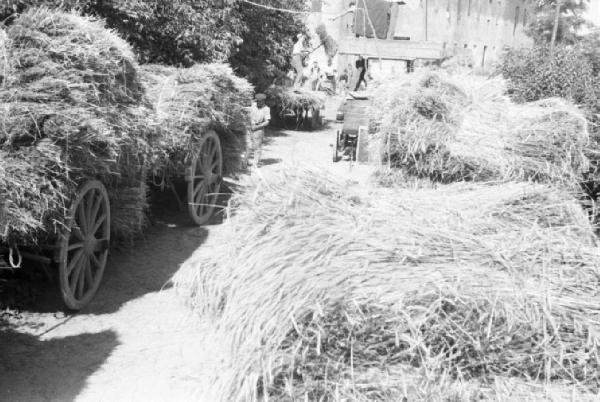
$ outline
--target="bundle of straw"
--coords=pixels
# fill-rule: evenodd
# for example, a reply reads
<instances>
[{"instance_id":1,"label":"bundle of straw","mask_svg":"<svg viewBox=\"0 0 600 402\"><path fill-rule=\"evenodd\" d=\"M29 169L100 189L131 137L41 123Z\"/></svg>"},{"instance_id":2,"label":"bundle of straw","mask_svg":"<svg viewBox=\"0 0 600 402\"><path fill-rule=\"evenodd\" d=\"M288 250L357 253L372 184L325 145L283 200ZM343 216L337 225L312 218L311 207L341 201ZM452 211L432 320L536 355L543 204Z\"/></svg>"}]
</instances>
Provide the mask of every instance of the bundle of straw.
<instances>
[{"instance_id":1,"label":"bundle of straw","mask_svg":"<svg viewBox=\"0 0 600 402\"><path fill-rule=\"evenodd\" d=\"M159 130L159 146L155 149L153 163L155 174L159 172L167 176L179 171L194 151L200 137L209 129L213 129L218 133L223 149L225 174L237 172L241 167L241 156L246 150L245 132L249 124L248 108L251 104L254 89L247 80L236 76L227 64L205 64L183 69L153 65L146 65L141 67L142 78L148 90L149 97L156 111L156 125Z\"/></svg>"},{"instance_id":2,"label":"bundle of straw","mask_svg":"<svg viewBox=\"0 0 600 402\"><path fill-rule=\"evenodd\" d=\"M308 110L318 111L324 107L324 98L315 92L297 88L290 88L279 86L272 86L265 91L267 98L267 103L271 108L272 116L281 119L288 113L293 113L299 116L303 116Z\"/></svg>"},{"instance_id":3,"label":"bundle of straw","mask_svg":"<svg viewBox=\"0 0 600 402\"><path fill-rule=\"evenodd\" d=\"M42 236L52 237L65 219L66 207L78 185L89 179L100 179L108 188L110 194L119 194L125 187L144 187L140 176L149 148L144 124L152 110L143 106L144 91L137 77L135 58L128 44L97 20L47 8L32 8L17 18L7 30L8 44L7 53L12 65L0 91L0 197L4 202L4 218L0 225L0 241L34 242ZM146 198L142 193L123 206L114 196L112 200L115 233L136 231L142 229L135 223L142 221ZM137 175L133 181L126 178Z\"/></svg>"},{"instance_id":4,"label":"bundle of straw","mask_svg":"<svg viewBox=\"0 0 600 402\"><path fill-rule=\"evenodd\" d=\"M8 51L9 45L8 41L8 37L2 27L0 27L0 87L6 85L5 81L8 74L9 64Z\"/></svg>"},{"instance_id":5,"label":"bundle of straw","mask_svg":"<svg viewBox=\"0 0 600 402\"><path fill-rule=\"evenodd\" d=\"M206 401L258 400L264 396L279 400L400 400L403 395L420 400L435 400L432 395L445 388L464 389L469 381L491 395L499 392L490 382L496 377L548 382L562 380L589 390L600 387L597 373L600 368L600 261L593 232L581 208L567 193L530 183L480 184L452 184L438 189L394 190L377 189L367 195L353 194L345 184L315 170L293 170L253 181L232 200L233 211L214 247L199 249L174 278L176 286L199 313L214 317L216 325L208 336L214 343L221 366L214 368L217 374L206 391Z\"/></svg>"},{"instance_id":6,"label":"bundle of straw","mask_svg":"<svg viewBox=\"0 0 600 402\"><path fill-rule=\"evenodd\" d=\"M377 152L384 154L392 166L401 168L411 175L445 183L466 180L529 180L546 181L574 186L588 169L589 162L585 155L589 140L586 120L576 107L565 101L552 99L524 105L513 105L505 95L505 82L500 78L485 78L477 75L436 73L427 72L378 89L373 108L374 116L371 127L374 137L382 140L383 145Z\"/></svg>"}]
</instances>

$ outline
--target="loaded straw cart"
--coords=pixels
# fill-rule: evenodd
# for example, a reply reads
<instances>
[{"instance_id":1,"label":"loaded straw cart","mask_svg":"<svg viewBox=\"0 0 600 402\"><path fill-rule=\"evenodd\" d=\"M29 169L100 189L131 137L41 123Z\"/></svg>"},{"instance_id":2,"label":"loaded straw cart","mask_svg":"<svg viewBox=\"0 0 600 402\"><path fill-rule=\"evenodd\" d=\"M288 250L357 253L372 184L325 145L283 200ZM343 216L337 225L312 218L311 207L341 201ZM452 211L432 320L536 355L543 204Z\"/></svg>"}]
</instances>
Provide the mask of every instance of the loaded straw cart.
<instances>
[{"instance_id":1,"label":"loaded straw cart","mask_svg":"<svg viewBox=\"0 0 600 402\"><path fill-rule=\"evenodd\" d=\"M205 224L213 214L218 197L223 176L235 173L242 168L242 157L246 149L245 131L249 124L248 107L252 102L253 87L245 80L235 76L230 67L219 64L206 64L183 69L154 65L141 66L141 73L156 112L153 124L158 132L161 146L154 147L151 165L156 184L163 188L170 188L183 206L176 189L176 180L185 177L188 212L192 220L199 225Z\"/></svg>"},{"instance_id":2,"label":"loaded straw cart","mask_svg":"<svg viewBox=\"0 0 600 402\"><path fill-rule=\"evenodd\" d=\"M68 309L79 310L91 301L99 287L106 265L111 241L129 241L143 229L147 204L147 176L162 171L164 177L182 171L174 169L183 163L188 180L190 213L195 223L201 224L207 221L213 211L223 171L223 155L234 162L236 157L228 156L238 150L233 131L223 127L223 118L208 104L197 99L175 95L168 97L172 111L174 102L180 107L186 102L197 110L209 110L202 115L203 129L183 122L195 116L176 115L182 128L195 134L182 140L174 131L175 125L161 117L164 110L157 104L157 113L151 108L130 47L114 33L105 29L101 22L74 14L40 8L25 12L8 28L0 50L0 60L5 60L0 95L0 266L18 267L24 257L46 265L57 264L62 298ZM229 70L212 66L212 76L202 76L208 86L214 85L216 73L229 74ZM210 129L230 134L221 152L221 137ZM232 98L239 96L230 88L214 88L215 94L228 90ZM196 149L180 158L182 149Z\"/></svg>"},{"instance_id":3,"label":"loaded straw cart","mask_svg":"<svg viewBox=\"0 0 600 402\"><path fill-rule=\"evenodd\" d=\"M146 204L145 169L150 139L142 125L152 111L143 106L144 92L136 73L135 57L127 44L97 21L72 14L41 8L28 11L15 20L7 30L3 58L6 62L0 96L0 242L4 245L0 252L11 266L19 266L23 256L45 264L57 263L62 297L68 307L75 310L82 308L93 298L100 284L106 265L111 238L128 239L141 229Z\"/></svg>"},{"instance_id":4,"label":"loaded straw cart","mask_svg":"<svg viewBox=\"0 0 600 402\"><path fill-rule=\"evenodd\" d=\"M314 91L309 91L298 88L289 88L281 86L272 86L265 91L267 98L267 103L271 110L272 120L286 127L290 126L292 122L295 129L297 130L301 127L308 129L316 129L322 125L322 110L325 106L325 102L322 96Z\"/></svg>"}]
</instances>

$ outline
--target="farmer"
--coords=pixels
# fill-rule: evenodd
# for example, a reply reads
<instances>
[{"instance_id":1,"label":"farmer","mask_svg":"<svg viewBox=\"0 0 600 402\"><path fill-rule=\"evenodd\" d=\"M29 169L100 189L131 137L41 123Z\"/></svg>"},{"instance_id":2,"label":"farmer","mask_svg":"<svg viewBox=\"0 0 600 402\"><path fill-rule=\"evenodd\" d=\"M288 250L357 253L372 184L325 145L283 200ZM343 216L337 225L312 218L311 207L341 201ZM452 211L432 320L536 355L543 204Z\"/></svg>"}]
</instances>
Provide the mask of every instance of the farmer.
<instances>
[{"instance_id":1,"label":"farmer","mask_svg":"<svg viewBox=\"0 0 600 402\"><path fill-rule=\"evenodd\" d=\"M255 96L255 101L250 110L251 126L251 130L248 136L247 141L248 148L249 150L247 159L249 159L249 153L253 150L253 166L257 168L260 159L262 144L264 137L264 128L268 126L271 118L270 109L265 103L266 95L260 93Z\"/></svg>"},{"instance_id":2,"label":"farmer","mask_svg":"<svg viewBox=\"0 0 600 402\"><path fill-rule=\"evenodd\" d=\"M365 77L366 72L368 67L367 61L364 59L362 55L359 55L358 59L355 64L357 70L358 76L358 78L354 91L358 91L360 87L361 82L364 82L365 86L365 88L367 87L367 83Z\"/></svg>"}]
</instances>

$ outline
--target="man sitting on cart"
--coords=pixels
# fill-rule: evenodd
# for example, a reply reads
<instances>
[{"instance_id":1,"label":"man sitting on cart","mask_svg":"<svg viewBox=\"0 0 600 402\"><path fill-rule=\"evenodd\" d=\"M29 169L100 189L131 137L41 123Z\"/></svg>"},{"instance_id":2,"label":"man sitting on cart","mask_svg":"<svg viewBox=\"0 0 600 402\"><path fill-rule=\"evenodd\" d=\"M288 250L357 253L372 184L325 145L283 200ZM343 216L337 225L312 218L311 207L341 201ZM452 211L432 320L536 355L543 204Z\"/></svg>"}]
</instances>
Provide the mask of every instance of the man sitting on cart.
<instances>
[{"instance_id":1,"label":"man sitting on cart","mask_svg":"<svg viewBox=\"0 0 600 402\"><path fill-rule=\"evenodd\" d=\"M255 96L255 102L250 109L251 127L247 137L248 154L247 152L246 164L249 160L250 152L253 152L253 166L258 168L264 136L264 128L268 126L270 122L271 116L270 108L265 103L266 99L266 95L260 93Z\"/></svg>"}]
</instances>

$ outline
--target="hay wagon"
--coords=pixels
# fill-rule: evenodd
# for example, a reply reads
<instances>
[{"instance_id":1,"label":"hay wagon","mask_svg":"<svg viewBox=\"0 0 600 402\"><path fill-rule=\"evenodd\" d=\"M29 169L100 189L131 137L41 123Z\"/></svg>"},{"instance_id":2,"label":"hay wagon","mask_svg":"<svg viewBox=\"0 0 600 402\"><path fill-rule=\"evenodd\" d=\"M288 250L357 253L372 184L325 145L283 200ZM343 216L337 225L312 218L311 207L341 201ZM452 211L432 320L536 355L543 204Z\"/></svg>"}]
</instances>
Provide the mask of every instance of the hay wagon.
<instances>
[{"instance_id":1,"label":"hay wagon","mask_svg":"<svg viewBox=\"0 0 600 402\"><path fill-rule=\"evenodd\" d=\"M34 261L48 266L57 265L60 291L63 302L69 309L79 310L87 305L94 297L100 285L107 263L112 232L111 201L106 183L96 179L82 181L67 204L66 214L63 225L56 235L43 238L34 246L15 244L0 246L0 267L19 268L24 260ZM209 130L202 135L196 151L191 154L186 167L179 173L186 180L188 213L192 221L198 225L205 224L211 217L214 211L220 189L223 169L223 158L220 139L214 130ZM139 184L139 193L145 193L146 180L141 180ZM145 172L140 171L141 177L145 177Z\"/></svg>"},{"instance_id":2,"label":"hay wagon","mask_svg":"<svg viewBox=\"0 0 600 402\"><path fill-rule=\"evenodd\" d=\"M171 188L182 210L185 205L174 183L182 177L185 181L187 210L193 222L198 225L206 224L212 216L218 200L223 175L235 173L241 169L246 146L246 130L249 125L249 116L247 108L252 102L253 88L247 81L235 75L229 66L218 64L205 64L181 69L157 65L140 66L140 72L146 85L148 97L155 111L153 124L163 145L154 150L152 170L154 176L159 178L160 188Z\"/></svg>"},{"instance_id":3,"label":"hay wagon","mask_svg":"<svg viewBox=\"0 0 600 402\"><path fill-rule=\"evenodd\" d=\"M212 129L208 129L199 135L196 143L190 151L170 174L174 178L182 178L185 182L185 207L192 222L199 226L207 223L214 213L220 192L224 171L224 163L222 143L222 136ZM172 182L167 186L172 190L181 210L184 209L184 203Z\"/></svg>"},{"instance_id":4,"label":"hay wagon","mask_svg":"<svg viewBox=\"0 0 600 402\"><path fill-rule=\"evenodd\" d=\"M277 86L273 86L265 91L267 98L267 103L271 110L272 121L286 128L314 130L322 126L323 122L323 113L325 106L325 102L321 95L314 91L310 91L298 88L290 88Z\"/></svg>"},{"instance_id":5,"label":"hay wagon","mask_svg":"<svg viewBox=\"0 0 600 402\"><path fill-rule=\"evenodd\" d=\"M61 297L68 309L79 310L91 301L99 288L107 263L110 243L119 240L129 241L143 230L148 198L147 190L148 178L158 168L185 179L189 214L195 224L205 224L214 212L225 166L232 163L231 155L240 150L219 131L241 121L239 99L251 100L252 87L248 82L235 76L229 67L220 65L204 66L183 71L166 70L167 83L177 80L171 91L165 95L162 77L155 86L143 80L142 73L128 44L98 21L71 13L33 8L18 17L7 31L10 44L4 50L10 63L6 79L0 87L0 234L0 267L19 267L23 260L32 260L46 266L57 265ZM11 62L28 59L32 56L49 70L39 75L38 64ZM54 48L63 51L68 57L55 57Z\"/></svg>"}]
</instances>

